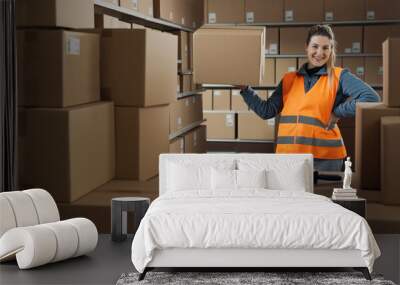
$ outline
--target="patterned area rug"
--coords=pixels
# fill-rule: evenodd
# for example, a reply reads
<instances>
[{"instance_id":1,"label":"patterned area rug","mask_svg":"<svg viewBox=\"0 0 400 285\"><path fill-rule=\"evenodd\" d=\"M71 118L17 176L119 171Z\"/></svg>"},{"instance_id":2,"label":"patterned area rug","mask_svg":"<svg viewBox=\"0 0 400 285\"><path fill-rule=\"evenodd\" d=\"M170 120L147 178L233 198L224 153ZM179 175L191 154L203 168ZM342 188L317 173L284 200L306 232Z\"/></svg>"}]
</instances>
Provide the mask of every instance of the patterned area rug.
<instances>
[{"instance_id":1,"label":"patterned area rug","mask_svg":"<svg viewBox=\"0 0 400 285\"><path fill-rule=\"evenodd\" d=\"M144 280L138 281L139 273L134 273L122 274L116 284L119 285L131 285L138 284L142 285L149 284L170 284L174 285L193 284L216 284L228 285L239 284L237 285L250 284L287 285L307 284L342 285L374 284L385 285L396 285L392 281L384 280L382 276L378 275L372 275L373 281L366 280L362 274L358 272L148 272Z\"/></svg>"}]
</instances>

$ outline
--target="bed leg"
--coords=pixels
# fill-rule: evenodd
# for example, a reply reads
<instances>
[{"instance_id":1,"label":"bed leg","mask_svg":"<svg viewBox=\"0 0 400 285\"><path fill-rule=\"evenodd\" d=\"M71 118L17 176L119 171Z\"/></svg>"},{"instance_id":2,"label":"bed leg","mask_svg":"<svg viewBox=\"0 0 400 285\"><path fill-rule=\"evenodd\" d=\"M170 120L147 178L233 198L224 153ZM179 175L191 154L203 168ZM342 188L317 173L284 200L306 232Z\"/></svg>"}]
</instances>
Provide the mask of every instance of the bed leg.
<instances>
[{"instance_id":1,"label":"bed leg","mask_svg":"<svg viewBox=\"0 0 400 285\"><path fill-rule=\"evenodd\" d=\"M145 277L145 276L148 271L148 270L146 267L143 272L139 274L138 281L142 281Z\"/></svg>"},{"instance_id":2,"label":"bed leg","mask_svg":"<svg viewBox=\"0 0 400 285\"><path fill-rule=\"evenodd\" d=\"M353 269L356 269L354 270L360 271L362 272L366 280L372 280L371 276L367 267L358 267Z\"/></svg>"}]
</instances>

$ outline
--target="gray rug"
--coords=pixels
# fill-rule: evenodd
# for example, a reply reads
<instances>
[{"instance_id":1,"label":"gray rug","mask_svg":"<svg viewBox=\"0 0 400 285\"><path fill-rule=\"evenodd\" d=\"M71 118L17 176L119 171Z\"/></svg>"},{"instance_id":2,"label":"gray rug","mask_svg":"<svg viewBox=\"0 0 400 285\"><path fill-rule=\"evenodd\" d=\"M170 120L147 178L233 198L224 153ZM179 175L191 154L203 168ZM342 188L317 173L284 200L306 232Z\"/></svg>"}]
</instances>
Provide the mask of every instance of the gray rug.
<instances>
[{"instance_id":1,"label":"gray rug","mask_svg":"<svg viewBox=\"0 0 400 285\"><path fill-rule=\"evenodd\" d=\"M345 285L348 284L354 285L363 284L396 285L391 281L384 280L382 276L378 275L372 275L373 281L366 280L361 273L357 272L148 272L144 280L138 282L138 273L134 273L122 274L116 285L129 285L138 284L142 285L151 284L170 284L174 285L193 284L220 284L224 285L243 284L291 285L304 284Z\"/></svg>"}]
</instances>

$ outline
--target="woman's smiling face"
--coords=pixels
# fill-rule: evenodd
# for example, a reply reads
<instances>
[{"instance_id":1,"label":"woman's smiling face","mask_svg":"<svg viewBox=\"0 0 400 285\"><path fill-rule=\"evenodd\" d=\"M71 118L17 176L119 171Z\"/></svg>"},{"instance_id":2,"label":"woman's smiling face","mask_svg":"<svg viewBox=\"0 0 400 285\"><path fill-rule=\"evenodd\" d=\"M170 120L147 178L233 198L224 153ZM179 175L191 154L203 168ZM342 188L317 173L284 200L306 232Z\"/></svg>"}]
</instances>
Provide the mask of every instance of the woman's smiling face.
<instances>
[{"instance_id":1,"label":"woman's smiling face","mask_svg":"<svg viewBox=\"0 0 400 285\"><path fill-rule=\"evenodd\" d=\"M332 45L331 41L328 37L319 35L314 35L316 36L312 36L308 45L306 48L307 58L308 56L308 68L320 67L326 64L329 59L332 52Z\"/></svg>"}]
</instances>

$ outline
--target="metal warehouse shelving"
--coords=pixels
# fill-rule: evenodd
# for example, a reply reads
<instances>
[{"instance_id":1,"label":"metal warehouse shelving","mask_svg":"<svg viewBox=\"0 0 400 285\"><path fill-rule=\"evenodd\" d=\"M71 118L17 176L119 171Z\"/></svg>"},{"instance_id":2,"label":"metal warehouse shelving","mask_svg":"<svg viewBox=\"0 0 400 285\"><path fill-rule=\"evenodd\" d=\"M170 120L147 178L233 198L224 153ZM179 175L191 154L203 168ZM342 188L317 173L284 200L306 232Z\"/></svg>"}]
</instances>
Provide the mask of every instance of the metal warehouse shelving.
<instances>
[{"instance_id":1,"label":"metal warehouse shelving","mask_svg":"<svg viewBox=\"0 0 400 285\"><path fill-rule=\"evenodd\" d=\"M182 92L177 94L177 98L179 99L192 96L195 95L200 94L204 91L206 90L203 87L202 89L192 90L193 91Z\"/></svg>"},{"instance_id":2,"label":"metal warehouse shelving","mask_svg":"<svg viewBox=\"0 0 400 285\"><path fill-rule=\"evenodd\" d=\"M296 22L268 22L250 23L228 24L226 25L251 26L256 26L277 27L283 27L310 26L318 24L326 24L334 26L341 26L364 25L372 25L395 24L400 24L400 19L396 20L372 20L350 21L328 21Z\"/></svg>"},{"instance_id":3,"label":"metal warehouse shelving","mask_svg":"<svg viewBox=\"0 0 400 285\"><path fill-rule=\"evenodd\" d=\"M181 30L189 32L193 32L194 30L190 28L186 27L164 20L148 16L132 10L99 0L94 0L95 8L95 12L100 14L104 14L118 18L126 22L138 24L147 27L163 31L172 31Z\"/></svg>"},{"instance_id":4,"label":"metal warehouse shelving","mask_svg":"<svg viewBox=\"0 0 400 285\"><path fill-rule=\"evenodd\" d=\"M199 121L198 121L191 124L169 135L169 140L172 140L182 135L201 125L201 124L207 120L204 119Z\"/></svg>"}]
</instances>

